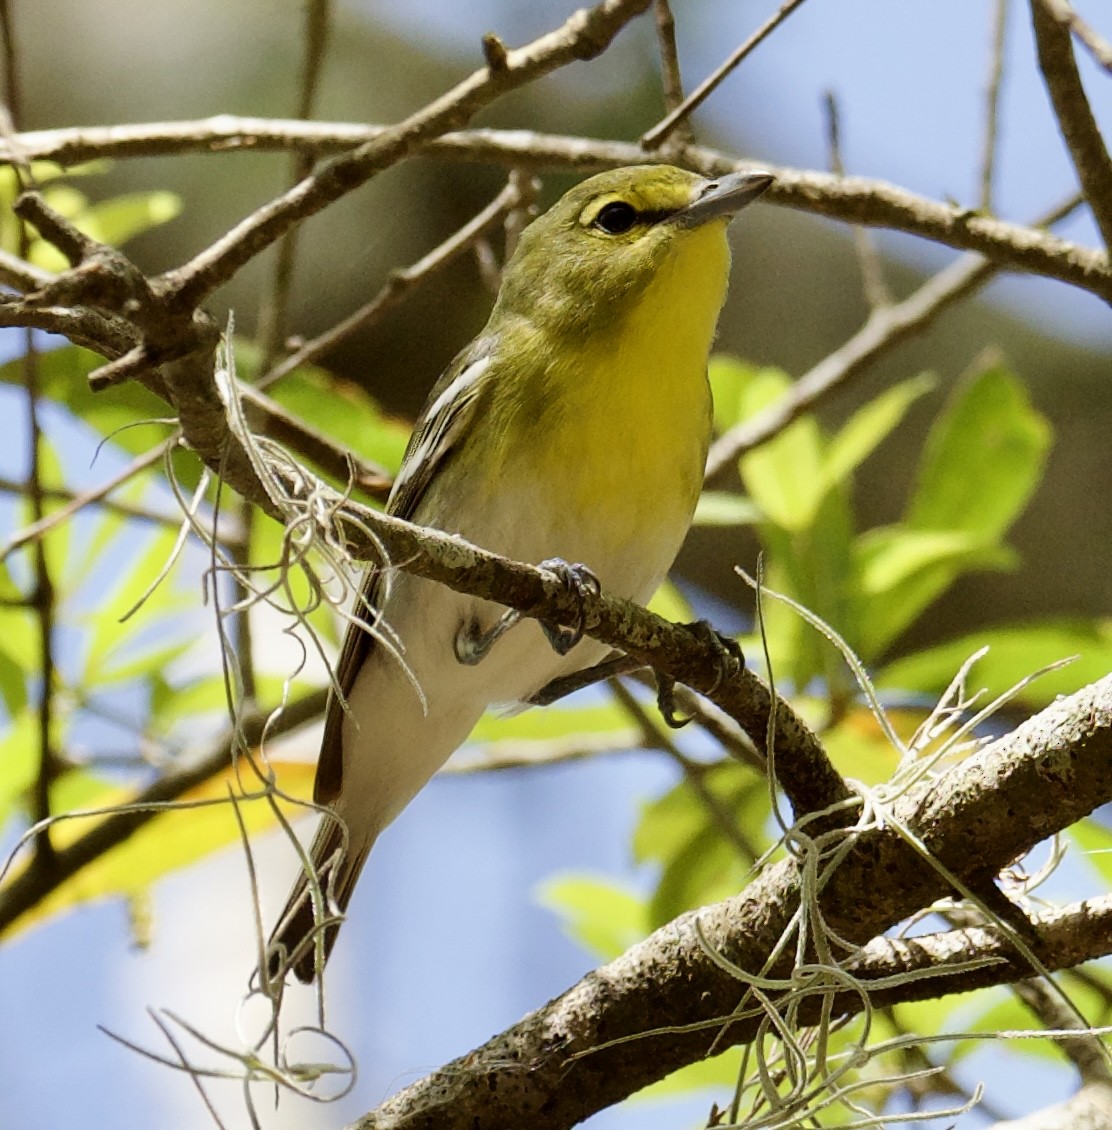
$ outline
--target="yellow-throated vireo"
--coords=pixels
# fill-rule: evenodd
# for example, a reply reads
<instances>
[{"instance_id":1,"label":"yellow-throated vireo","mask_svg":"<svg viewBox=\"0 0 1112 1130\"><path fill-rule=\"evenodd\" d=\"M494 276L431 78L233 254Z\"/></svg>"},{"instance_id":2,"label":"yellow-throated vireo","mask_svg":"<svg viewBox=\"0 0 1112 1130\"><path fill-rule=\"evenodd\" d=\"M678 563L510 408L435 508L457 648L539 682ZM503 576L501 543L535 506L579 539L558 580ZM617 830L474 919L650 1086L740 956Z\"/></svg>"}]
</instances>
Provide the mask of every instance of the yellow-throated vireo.
<instances>
[{"instance_id":1,"label":"yellow-throated vireo","mask_svg":"<svg viewBox=\"0 0 1112 1130\"><path fill-rule=\"evenodd\" d=\"M611 594L645 603L662 582L685 538L700 492L712 421L706 363L729 279L728 221L773 182L764 172L741 172L711 180L671 166L643 166L605 172L580 183L526 229L508 265L488 324L439 379L413 432L388 504L388 512L421 525L455 533L484 548L527 563L558 558L571 584L599 584ZM291 968L306 982L329 952L363 864L377 837L464 741L488 705L526 700L551 680L588 668L607 651L598 642L510 616L494 604L404 572L369 571L355 617L378 622L375 631L349 626L336 677L348 709L333 696L328 709L313 798L333 814L323 818L309 853L325 903L315 909L306 875L300 875L269 945L272 972Z\"/></svg>"}]
</instances>

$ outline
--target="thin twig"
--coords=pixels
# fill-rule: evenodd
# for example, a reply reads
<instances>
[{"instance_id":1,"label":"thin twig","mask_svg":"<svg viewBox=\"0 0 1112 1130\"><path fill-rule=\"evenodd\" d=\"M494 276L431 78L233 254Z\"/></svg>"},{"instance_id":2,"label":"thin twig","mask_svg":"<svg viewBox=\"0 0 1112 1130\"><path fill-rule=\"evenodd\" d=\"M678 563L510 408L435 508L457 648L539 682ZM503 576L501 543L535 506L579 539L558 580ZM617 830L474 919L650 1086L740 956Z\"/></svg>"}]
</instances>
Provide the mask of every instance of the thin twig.
<instances>
[{"instance_id":1,"label":"thin twig","mask_svg":"<svg viewBox=\"0 0 1112 1130\"><path fill-rule=\"evenodd\" d=\"M884 277L882 264L874 242L866 228L855 225L852 230L855 251L861 275L865 298L870 310L892 305L893 299ZM827 127L829 159L831 171L840 178L845 175L841 146L840 112L834 91L827 91L824 99Z\"/></svg>"},{"instance_id":2,"label":"thin twig","mask_svg":"<svg viewBox=\"0 0 1112 1130\"><path fill-rule=\"evenodd\" d=\"M676 25L669 0L654 0L654 12L658 49L661 61L664 107L667 114L676 110L683 104L683 87L676 40ZM693 142L694 136L689 117L678 121L670 138L674 146L680 149Z\"/></svg>"},{"instance_id":3,"label":"thin twig","mask_svg":"<svg viewBox=\"0 0 1112 1130\"><path fill-rule=\"evenodd\" d=\"M259 389L267 388L301 366L311 363L355 333L377 322L385 313L401 304L412 290L435 275L481 238L495 230L507 215L522 203L522 179L512 178L491 202L467 223L413 264L392 272L383 287L370 301L324 333L302 345L298 350L270 369L256 384Z\"/></svg>"},{"instance_id":4,"label":"thin twig","mask_svg":"<svg viewBox=\"0 0 1112 1130\"><path fill-rule=\"evenodd\" d=\"M1054 1044L1076 1067L1083 1083L1112 1083L1112 1072L1109 1067L1109 1052L1098 1037L1086 1032L1074 1012L1065 1006L1059 995L1037 978L1019 982L1012 986L1012 991L1035 1015L1046 1028L1059 1030L1076 1029L1078 1036L1056 1040Z\"/></svg>"},{"instance_id":5,"label":"thin twig","mask_svg":"<svg viewBox=\"0 0 1112 1130\"><path fill-rule=\"evenodd\" d=\"M275 364L281 352L286 331L299 228L293 226L279 242L270 292L260 314L258 335L263 357L262 372L267 371ZM295 116L300 119L309 119L312 115L323 66L331 20L331 0L310 0L305 10L304 47L300 86ZM315 160L312 154L299 149L291 155L290 174L291 187L310 175Z\"/></svg>"},{"instance_id":6,"label":"thin twig","mask_svg":"<svg viewBox=\"0 0 1112 1130\"><path fill-rule=\"evenodd\" d=\"M177 443L180 437L178 433L136 458L119 472L100 485L78 494L60 490L43 490L44 496L69 498L67 504L38 519L14 534L0 549L0 563L15 551L30 542L40 540L53 529L69 520L81 510L92 504L100 503L128 516L176 527L180 525L180 516L161 515L126 504L106 502L106 496L134 477L163 459L167 450ZM0 479L0 489L9 489L6 481Z\"/></svg>"},{"instance_id":7,"label":"thin twig","mask_svg":"<svg viewBox=\"0 0 1112 1130\"><path fill-rule=\"evenodd\" d=\"M249 592L241 580L240 569L250 564L250 544L255 515L254 508L244 499L234 496L229 505L244 533L242 542L229 548L233 605L239 610L232 615L229 636L235 655L240 689L245 703L254 703L257 692ZM262 358L261 370L265 372L273 366L282 352L287 331L299 230L296 226L287 230L278 244L271 286L260 313L257 336ZM304 48L300 86L295 114L302 119L311 118L323 68L331 20L331 0L310 0L305 9ZM303 150L291 155L290 182L295 185L311 173L314 162L313 156Z\"/></svg>"},{"instance_id":8,"label":"thin twig","mask_svg":"<svg viewBox=\"0 0 1112 1130\"><path fill-rule=\"evenodd\" d=\"M1106 248L1112 248L1112 162L1079 75L1068 24L1061 18L1058 4L1053 0L1030 0L1039 64L1058 122L1081 186L1102 236Z\"/></svg>"},{"instance_id":9,"label":"thin twig","mask_svg":"<svg viewBox=\"0 0 1112 1130\"><path fill-rule=\"evenodd\" d=\"M999 108L1004 72L1008 0L994 0L992 34L988 80L986 84L984 127L980 179L980 195L979 210L988 215L994 211L994 187L999 138Z\"/></svg>"},{"instance_id":10,"label":"thin twig","mask_svg":"<svg viewBox=\"0 0 1112 1130\"><path fill-rule=\"evenodd\" d=\"M181 523L180 514L155 510L138 504L104 496L102 487L94 488L87 492L77 492L69 488L45 486L43 492L48 500L69 503L81 498L83 508L91 504L103 509L139 521L164 526L168 528L178 528ZM22 496L27 486L24 482L0 476L0 492ZM44 527L35 529L31 536L36 536L50 529L62 511L56 510L46 516ZM10 541L0 551L0 561L4 560L16 547ZM22 538L22 534L31 531L25 529L12 537Z\"/></svg>"},{"instance_id":11,"label":"thin twig","mask_svg":"<svg viewBox=\"0 0 1112 1130\"><path fill-rule=\"evenodd\" d=\"M658 124L642 136L641 143L644 148L650 150L658 148L693 111L698 108L733 70L794 11L802 4L805 0L784 0L777 12L772 16L740 46L680 104L663 118Z\"/></svg>"},{"instance_id":12,"label":"thin twig","mask_svg":"<svg viewBox=\"0 0 1112 1130\"><path fill-rule=\"evenodd\" d=\"M1067 23L1076 37L1090 53L1096 62L1112 75L1112 43L1103 38L1077 14L1068 0L1054 0L1054 6L1058 19Z\"/></svg>"},{"instance_id":13,"label":"thin twig","mask_svg":"<svg viewBox=\"0 0 1112 1130\"><path fill-rule=\"evenodd\" d=\"M326 207L441 134L464 125L476 112L508 93L578 59L592 58L604 51L621 29L649 6L650 0L603 0L593 8L576 11L561 27L506 55L504 67L481 67L451 90L354 151L331 159L281 196L261 207L188 263L163 275L158 284L173 301L184 306L196 305L293 226Z\"/></svg>"},{"instance_id":14,"label":"thin twig","mask_svg":"<svg viewBox=\"0 0 1112 1130\"><path fill-rule=\"evenodd\" d=\"M709 787L705 778L709 767L688 757L658 729L643 706L621 682L615 679L610 681L609 686L612 694L638 728L642 747L649 749L655 749L668 755L683 772L685 780L702 805L719 831L746 865L751 865L760 855L759 849L744 836L734 815Z\"/></svg>"},{"instance_id":15,"label":"thin twig","mask_svg":"<svg viewBox=\"0 0 1112 1130\"><path fill-rule=\"evenodd\" d=\"M257 745L265 732L269 739L274 739L318 719L323 714L328 692L320 690L287 704L272 721L270 711L254 711L240 719L240 734L230 732L214 744L213 748L188 768L164 774L132 798L129 808L103 817L84 835L56 852L55 866L46 874L35 868L24 869L0 888L0 935L48 894L87 865L130 837L134 832L164 811L166 806L231 766L232 750L242 749L240 738L252 749Z\"/></svg>"},{"instance_id":16,"label":"thin twig","mask_svg":"<svg viewBox=\"0 0 1112 1130\"><path fill-rule=\"evenodd\" d=\"M744 454L779 434L788 424L832 393L897 344L928 327L946 308L983 286L1000 271L999 265L978 255L964 256L933 276L905 300L895 305L875 310L858 332L795 382L787 396L749 420L743 421L719 438L710 449L705 473L706 483L711 484ZM1084 202L1078 195L1048 213L1040 222L1049 225L1061 220Z\"/></svg>"},{"instance_id":17,"label":"thin twig","mask_svg":"<svg viewBox=\"0 0 1112 1130\"><path fill-rule=\"evenodd\" d=\"M37 712L38 730L38 767L31 798L32 817L35 824L48 820L50 813L50 790L55 770L53 747L55 676L54 639L55 593L44 539L37 539L32 546L34 585L30 597L38 628L40 660ZM33 523L42 523L46 512L43 476L43 437L40 418L40 375L37 346L32 328L24 330L22 370L27 407L28 449L29 463L25 494L29 504ZM4 68L4 133L13 136L21 118L21 91L19 81L17 44L9 0L0 0L0 31ZM55 854L48 828L45 824L35 839L35 866L40 872L49 872L53 867ZM19 255L25 261L31 244L26 223L19 221ZM22 180L31 176L28 166L18 168Z\"/></svg>"},{"instance_id":18,"label":"thin twig","mask_svg":"<svg viewBox=\"0 0 1112 1130\"><path fill-rule=\"evenodd\" d=\"M253 412L263 416L266 435L274 439L302 458L306 459L337 482L351 485L371 497L382 500L388 496L393 478L384 467L358 456L331 437L306 423L251 385L241 384L239 388L240 396Z\"/></svg>"}]
</instances>

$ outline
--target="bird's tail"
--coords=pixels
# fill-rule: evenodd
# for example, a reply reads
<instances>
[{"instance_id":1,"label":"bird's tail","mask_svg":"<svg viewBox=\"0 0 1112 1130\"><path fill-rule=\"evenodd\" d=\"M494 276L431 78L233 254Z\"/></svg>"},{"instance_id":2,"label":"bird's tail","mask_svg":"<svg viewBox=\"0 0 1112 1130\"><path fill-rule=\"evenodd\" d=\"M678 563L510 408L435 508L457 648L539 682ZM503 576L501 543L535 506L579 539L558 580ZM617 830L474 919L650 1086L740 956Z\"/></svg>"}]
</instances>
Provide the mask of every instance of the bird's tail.
<instances>
[{"instance_id":1,"label":"bird's tail","mask_svg":"<svg viewBox=\"0 0 1112 1130\"><path fill-rule=\"evenodd\" d=\"M312 843L309 854L316 883L323 898L320 914L316 909L309 880L304 871L299 875L267 945L267 964L270 977L279 981L290 968L302 983L311 983L317 972L318 936L322 942L320 969L329 957L357 880L374 840L361 844L349 844L346 828L338 816L326 815L322 820Z\"/></svg>"}]
</instances>

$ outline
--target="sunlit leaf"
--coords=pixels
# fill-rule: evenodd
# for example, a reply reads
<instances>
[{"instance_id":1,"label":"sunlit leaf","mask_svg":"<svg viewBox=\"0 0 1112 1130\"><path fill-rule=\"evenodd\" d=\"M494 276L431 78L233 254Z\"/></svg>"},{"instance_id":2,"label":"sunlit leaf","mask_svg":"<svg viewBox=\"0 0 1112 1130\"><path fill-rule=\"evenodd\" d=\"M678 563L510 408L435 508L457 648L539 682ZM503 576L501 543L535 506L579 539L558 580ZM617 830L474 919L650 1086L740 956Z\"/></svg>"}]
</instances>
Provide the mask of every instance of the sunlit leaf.
<instances>
[{"instance_id":1,"label":"sunlit leaf","mask_svg":"<svg viewBox=\"0 0 1112 1130\"><path fill-rule=\"evenodd\" d=\"M992 696L999 695L1044 666L1075 655L1079 658L1064 668L1043 675L1019 692L1018 701L1032 707L1042 707L1058 695L1072 693L1079 687L1103 677L1112 667L1112 621L1091 621L1064 619L983 629L892 661L877 673L876 681L881 687L941 694L965 659L985 645L990 650L974 667L969 680L971 690L985 686Z\"/></svg>"},{"instance_id":2,"label":"sunlit leaf","mask_svg":"<svg viewBox=\"0 0 1112 1130\"><path fill-rule=\"evenodd\" d=\"M856 540L854 574L857 580L856 644L863 659L870 660L877 656L962 574L970 571L1005 570L1018 566L1016 552L978 533L959 530L913 530L899 525L869 530Z\"/></svg>"},{"instance_id":3,"label":"sunlit leaf","mask_svg":"<svg viewBox=\"0 0 1112 1130\"><path fill-rule=\"evenodd\" d=\"M1000 538L1023 509L1039 481L1051 442L1051 430L1047 421L1031 404L1024 385L1002 365L994 365L960 385L931 430L920 467L918 482L908 513L907 524L921 530L963 530L986 539Z\"/></svg>"},{"instance_id":4,"label":"sunlit leaf","mask_svg":"<svg viewBox=\"0 0 1112 1130\"><path fill-rule=\"evenodd\" d=\"M514 741L549 741L555 739L567 740L580 736L585 739L603 734L616 735L634 741L635 732L625 711L613 701L587 703L575 706L570 699L568 704L557 704L542 708L533 708L514 714L487 714L478 724L469 739L469 743L494 743Z\"/></svg>"},{"instance_id":5,"label":"sunlit leaf","mask_svg":"<svg viewBox=\"0 0 1112 1130\"><path fill-rule=\"evenodd\" d=\"M647 606L650 611L673 623L689 623L695 620L696 616L692 607L674 582L666 580L658 589Z\"/></svg>"},{"instance_id":6,"label":"sunlit leaf","mask_svg":"<svg viewBox=\"0 0 1112 1130\"><path fill-rule=\"evenodd\" d=\"M240 835L227 790L234 781L230 768L180 798L180 805L152 819L126 841L104 853L40 901L33 909L17 920L7 933L15 933L90 901L141 894L157 879L200 861L216 851L240 842ZM270 763L278 774L281 788L301 800L310 798L315 768L307 763ZM240 815L252 836L274 826L277 820L269 803L263 798L240 802ZM63 848L89 832L103 817L86 817L58 822L51 834L57 847ZM135 795L119 788L107 788L88 802L102 809L130 801ZM284 801L279 804L289 819L311 810ZM203 803L204 807L184 807Z\"/></svg>"},{"instance_id":7,"label":"sunlit leaf","mask_svg":"<svg viewBox=\"0 0 1112 1130\"><path fill-rule=\"evenodd\" d=\"M826 480L831 483L844 481L902 421L910 407L920 398L935 387L936 381L932 375L924 374L895 385L858 409L831 440L824 469Z\"/></svg>"},{"instance_id":8,"label":"sunlit leaf","mask_svg":"<svg viewBox=\"0 0 1112 1130\"><path fill-rule=\"evenodd\" d=\"M78 217L77 224L87 234L105 244L119 247L136 235L174 219L182 212L182 202L177 195L168 191L153 191L121 195L89 206L83 216Z\"/></svg>"},{"instance_id":9,"label":"sunlit leaf","mask_svg":"<svg viewBox=\"0 0 1112 1130\"><path fill-rule=\"evenodd\" d=\"M38 771L38 718L34 708L26 707L12 717L0 737L0 827L4 826L17 806L27 793Z\"/></svg>"},{"instance_id":10,"label":"sunlit leaf","mask_svg":"<svg viewBox=\"0 0 1112 1130\"><path fill-rule=\"evenodd\" d=\"M129 567L122 570L116 583L99 601L95 612L90 614L84 661L84 681L94 685L111 676L112 668L130 664L142 636L158 628L161 633L156 650L147 653L157 657L159 649L174 648L183 641L182 632L177 633L179 639L166 640L164 624L167 616L188 606L190 601L176 586L173 571L151 588L168 563L176 538L175 530L161 529L150 536L145 551L131 556ZM141 607L127 621L121 621L145 593L149 594ZM194 636L185 633L185 642L190 642Z\"/></svg>"},{"instance_id":11,"label":"sunlit leaf","mask_svg":"<svg viewBox=\"0 0 1112 1130\"><path fill-rule=\"evenodd\" d=\"M558 915L567 934L600 960L611 960L645 937L648 932L645 902L636 894L608 881L585 875L565 874L545 880L536 890L537 901Z\"/></svg>"},{"instance_id":12,"label":"sunlit leaf","mask_svg":"<svg viewBox=\"0 0 1112 1130\"><path fill-rule=\"evenodd\" d=\"M761 512L751 499L739 494L717 491L704 491L699 500L693 521L693 525L710 527L725 526L752 525L760 520Z\"/></svg>"},{"instance_id":13,"label":"sunlit leaf","mask_svg":"<svg viewBox=\"0 0 1112 1130\"><path fill-rule=\"evenodd\" d=\"M66 408L83 423L105 437L111 436L111 444L133 455L148 451L169 434L169 425L163 422L132 426L141 421L154 421L167 416L170 411L167 405L137 382L127 382L96 393L89 389L88 374L105 362L103 357L77 346L66 345L42 352L37 361L42 395ZM21 386L23 382L21 359L0 366L0 383ZM195 457L194 457L180 463L180 475L188 490L196 484Z\"/></svg>"},{"instance_id":14,"label":"sunlit leaf","mask_svg":"<svg viewBox=\"0 0 1112 1130\"><path fill-rule=\"evenodd\" d=\"M645 1087L630 1098L629 1103L635 1105L681 1096L704 1090L720 1090L726 1095L731 1095L737 1081L739 1054L735 1048L710 1058L698 1060Z\"/></svg>"},{"instance_id":15,"label":"sunlit leaf","mask_svg":"<svg viewBox=\"0 0 1112 1130\"><path fill-rule=\"evenodd\" d=\"M810 527L825 492L823 469L825 443L817 422L812 416L804 416L789 424L778 436L742 457L740 463L742 481L750 497L767 519L786 531L798 532ZM791 385L788 378L777 370L766 369L760 371L743 390L743 409L747 418L782 397Z\"/></svg>"},{"instance_id":16,"label":"sunlit leaf","mask_svg":"<svg viewBox=\"0 0 1112 1130\"><path fill-rule=\"evenodd\" d=\"M746 388L760 370L733 356L718 354L711 357L708 368L708 377L712 392L713 404L713 424L716 434L723 434L741 420L745 409L743 396Z\"/></svg>"},{"instance_id":17,"label":"sunlit leaf","mask_svg":"<svg viewBox=\"0 0 1112 1130\"><path fill-rule=\"evenodd\" d=\"M1072 826L1066 834L1074 841L1080 853L1096 871L1106 885L1112 884L1112 829L1096 818L1088 818Z\"/></svg>"},{"instance_id":18,"label":"sunlit leaf","mask_svg":"<svg viewBox=\"0 0 1112 1130\"><path fill-rule=\"evenodd\" d=\"M357 454L394 472L400 465L410 432L409 426L384 414L378 404L360 387L350 382L336 378L319 368L306 367L283 379L269 394L297 417L328 435Z\"/></svg>"}]
</instances>

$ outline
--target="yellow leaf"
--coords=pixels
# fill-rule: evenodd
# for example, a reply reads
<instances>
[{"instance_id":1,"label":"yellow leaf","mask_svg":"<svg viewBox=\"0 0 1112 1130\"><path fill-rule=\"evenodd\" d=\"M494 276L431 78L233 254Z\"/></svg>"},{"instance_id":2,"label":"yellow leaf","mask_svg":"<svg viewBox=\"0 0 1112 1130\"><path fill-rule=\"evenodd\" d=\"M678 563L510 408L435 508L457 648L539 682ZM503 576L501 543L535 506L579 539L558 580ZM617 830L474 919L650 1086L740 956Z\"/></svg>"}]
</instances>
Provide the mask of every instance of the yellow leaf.
<instances>
[{"instance_id":1,"label":"yellow leaf","mask_svg":"<svg viewBox=\"0 0 1112 1130\"><path fill-rule=\"evenodd\" d=\"M52 891L6 929L5 937L90 901L116 897L135 899L160 877L191 865L217 851L241 840L229 789L236 793L241 818L248 833L254 836L278 822L270 801L260 793L246 798L230 767L180 797L175 806L146 823L127 840L98 857ZM283 792L306 803L311 796L315 765L299 762L270 762ZM52 839L57 849L63 849L87 834L106 818L105 814L60 821L52 830ZM136 793L114 788L106 790L95 799L95 807L103 810L136 800ZM276 802L288 820L312 811L300 803L284 800ZM240 774L244 786L252 784L250 772Z\"/></svg>"}]
</instances>

